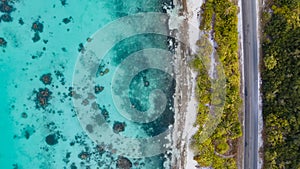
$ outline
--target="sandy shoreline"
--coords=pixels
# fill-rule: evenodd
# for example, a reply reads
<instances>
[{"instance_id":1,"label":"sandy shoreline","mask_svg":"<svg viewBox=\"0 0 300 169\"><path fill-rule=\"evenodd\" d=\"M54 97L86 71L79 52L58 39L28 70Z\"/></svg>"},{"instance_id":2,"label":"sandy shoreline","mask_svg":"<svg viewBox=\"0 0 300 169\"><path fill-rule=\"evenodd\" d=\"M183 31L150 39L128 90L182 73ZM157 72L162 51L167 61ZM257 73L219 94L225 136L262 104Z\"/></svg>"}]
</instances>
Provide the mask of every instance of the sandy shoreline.
<instances>
[{"instance_id":1,"label":"sandy shoreline","mask_svg":"<svg viewBox=\"0 0 300 169\"><path fill-rule=\"evenodd\" d=\"M197 51L196 41L200 38L201 32L199 28L200 24L200 16L201 5L203 4L203 0L174 0L175 10L170 12L171 18L177 13L177 17L181 17L181 23L176 23L177 27L172 24L172 18L169 22L169 25L172 25L170 29L176 29L179 33L175 36L184 44L179 44L176 50L175 62L176 78L176 89L174 105L175 105L175 118L174 131L172 135L173 144L173 148L172 169L195 169L199 168L197 162L193 159L194 155L193 151L189 147L191 137L197 132L198 128L194 126L195 120L197 116L197 102L195 96L196 73L192 71L188 65L188 61L192 58L189 56ZM243 48L242 25L241 10L238 15L238 26L240 49L240 66L243 67ZM238 168L243 168L243 156L237 159ZM238 153L243 154L243 149L244 145L240 143ZM242 68L241 75L242 73L242 81L244 81L244 73ZM237 2L240 9L241 9L241 0ZM243 120L244 116L242 114L241 122L244 123ZM242 84L242 90L243 88L243 82Z\"/></svg>"},{"instance_id":2,"label":"sandy shoreline","mask_svg":"<svg viewBox=\"0 0 300 169\"><path fill-rule=\"evenodd\" d=\"M175 35L180 42L176 48L175 61L175 65L176 89L174 102L175 108L175 118L174 129L172 135L172 146L173 150L172 165L172 169L193 169L198 166L197 162L193 160L194 155L193 151L189 148L191 137L197 132L198 128L194 126L195 120L197 116L197 102L195 97L196 73L191 70L187 62L191 59L190 55L195 53L197 49L196 43L200 36L199 24L199 15L200 7L202 4L202 0L193 1L191 0L174 0L175 9L167 12L170 14L169 27ZM176 19L172 19L172 17L176 17ZM177 23L171 23L175 21Z\"/></svg>"}]
</instances>

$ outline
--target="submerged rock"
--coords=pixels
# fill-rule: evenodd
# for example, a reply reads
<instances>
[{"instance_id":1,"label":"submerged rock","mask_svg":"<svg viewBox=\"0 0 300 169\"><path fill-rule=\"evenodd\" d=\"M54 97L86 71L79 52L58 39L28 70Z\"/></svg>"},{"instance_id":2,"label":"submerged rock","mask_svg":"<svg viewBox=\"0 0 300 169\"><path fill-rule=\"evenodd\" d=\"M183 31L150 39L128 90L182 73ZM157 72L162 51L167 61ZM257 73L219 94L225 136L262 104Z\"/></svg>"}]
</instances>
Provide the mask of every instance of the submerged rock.
<instances>
[{"instance_id":1,"label":"submerged rock","mask_svg":"<svg viewBox=\"0 0 300 169\"><path fill-rule=\"evenodd\" d=\"M11 1L7 0L1 0L0 3L0 12L4 13L5 14L1 15L0 19L0 23L1 21L6 22L12 22L13 20L14 19L10 16L11 12L13 12L15 9L11 3L10 5Z\"/></svg>"},{"instance_id":2,"label":"submerged rock","mask_svg":"<svg viewBox=\"0 0 300 169\"><path fill-rule=\"evenodd\" d=\"M82 152L78 155L78 159L79 158L82 160L87 160L89 157L90 156L88 152Z\"/></svg>"},{"instance_id":3,"label":"submerged rock","mask_svg":"<svg viewBox=\"0 0 300 169\"><path fill-rule=\"evenodd\" d=\"M27 118L28 117L27 113L23 112L21 115L22 118Z\"/></svg>"},{"instance_id":4,"label":"submerged rock","mask_svg":"<svg viewBox=\"0 0 300 169\"><path fill-rule=\"evenodd\" d=\"M33 39L32 37L33 42L36 42L40 40L39 32L38 34L37 31L34 35Z\"/></svg>"},{"instance_id":5,"label":"submerged rock","mask_svg":"<svg viewBox=\"0 0 300 169\"><path fill-rule=\"evenodd\" d=\"M13 164L12 167L13 165L13 169L18 169L18 167L19 169L18 164Z\"/></svg>"},{"instance_id":6,"label":"submerged rock","mask_svg":"<svg viewBox=\"0 0 300 169\"><path fill-rule=\"evenodd\" d=\"M116 167L120 169L128 169L132 168L132 163L129 159L125 157L119 156L117 160L117 162Z\"/></svg>"},{"instance_id":7,"label":"submerged rock","mask_svg":"<svg viewBox=\"0 0 300 169\"><path fill-rule=\"evenodd\" d=\"M75 163L73 162L70 167L72 169L77 169L77 167Z\"/></svg>"},{"instance_id":8,"label":"submerged rock","mask_svg":"<svg viewBox=\"0 0 300 169\"><path fill-rule=\"evenodd\" d=\"M2 16L1 14L0 21L7 22L12 22L13 20L13 18L8 14L3 14Z\"/></svg>"},{"instance_id":9,"label":"submerged rock","mask_svg":"<svg viewBox=\"0 0 300 169\"><path fill-rule=\"evenodd\" d=\"M109 119L109 113L105 107L104 105L103 107L99 107L100 110L102 115L106 121Z\"/></svg>"},{"instance_id":10,"label":"submerged rock","mask_svg":"<svg viewBox=\"0 0 300 169\"><path fill-rule=\"evenodd\" d=\"M4 13L8 13L8 14L12 12L13 10L14 12L14 8L12 5L8 4L8 2L3 1L5 2L2 1L1 5L0 3L0 11Z\"/></svg>"},{"instance_id":11,"label":"submerged rock","mask_svg":"<svg viewBox=\"0 0 300 169\"><path fill-rule=\"evenodd\" d=\"M71 22L72 18L73 17L68 17L70 18L65 18L61 21L65 24L67 24Z\"/></svg>"},{"instance_id":12,"label":"submerged rock","mask_svg":"<svg viewBox=\"0 0 300 169\"><path fill-rule=\"evenodd\" d=\"M96 94L98 94L104 90L104 87L102 86L97 85L97 87L96 85L94 89Z\"/></svg>"},{"instance_id":13,"label":"submerged rock","mask_svg":"<svg viewBox=\"0 0 300 169\"><path fill-rule=\"evenodd\" d=\"M101 154L105 152L105 146L103 145L97 145L96 148L97 152Z\"/></svg>"},{"instance_id":14,"label":"submerged rock","mask_svg":"<svg viewBox=\"0 0 300 169\"><path fill-rule=\"evenodd\" d=\"M60 0L62 5L64 6L68 4L67 3L66 0Z\"/></svg>"},{"instance_id":15,"label":"submerged rock","mask_svg":"<svg viewBox=\"0 0 300 169\"><path fill-rule=\"evenodd\" d=\"M58 143L58 139L55 134L52 134L48 135L45 139L45 140L47 144L52 146L53 145L57 144Z\"/></svg>"},{"instance_id":16,"label":"submerged rock","mask_svg":"<svg viewBox=\"0 0 300 169\"><path fill-rule=\"evenodd\" d=\"M47 73L47 74L42 75L40 79L45 85L47 85L51 84L52 80L51 73Z\"/></svg>"},{"instance_id":17,"label":"submerged rock","mask_svg":"<svg viewBox=\"0 0 300 169\"><path fill-rule=\"evenodd\" d=\"M145 81L144 84L145 87L147 87L151 84L150 83L149 81Z\"/></svg>"},{"instance_id":18,"label":"submerged rock","mask_svg":"<svg viewBox=\"0 0 300 169\"><path fill-rule=\"evenodd\" d=\"M91 42L92 40L92 38L87 38L87 42Z\"/></svg>"},{"instance_id":19,"label":"submerged rock","mask_svg":"<svg viewBox=\"0 0 300 169\"><path fill-rule=\"evenodd\" d=\"M24 23L23 19L21 17L18 22L19 22L20 25L23 25Z\"/></svg>"},{"instance_id":20,"label":"submerged rock","mask_svg":"<svg viewBox=\"0 0 300 169\"><path fill-rule=\"evenodd\" d=\"M47 88L40 88L38 92L35 91L36 95L36 99L35 100L37 107L41 107L43 108L47 107L48 103L49 104L48 102L51 97L52 92Z\"/></svg>"},{"instance_id":21,"label":"submerged rock","mask_svg":"<svg viewBox=\"0 0 300 169\"><path fill-rule=\"evenodd\" d=\"M109 73L109 69L107 67L104 71L100 71L99 75L102 76L103 76L108 73Z\"/></svg>"},{"instance_id":22,"label":"submerged rock","mask_svg":"<svg viewBox=\"0 0 300 169\"><path fill-rule=\"evenodd\" d=\"M121 122L115 121L113 126L113 130L116 134L117 133L125 131L126 123L125 122Z\"/></svg>"},{"instance_id":23,"label":"submerged rock","mask_svg":"<svg viewBox=\"0 0 300 169\"><path fill-rule=\"evenodd\" d=\"M38 21L35 21L32 25L32 27L31 27L34 32L38 32L42 33L43 32L43 28L44 28L43 24Z\"/></svg>"},{"instance_id":24,"label":"submerged rock","mask_svg":"<svg viewBox=\"0 0 300 169\"><path fill-rule=\"evenodd\" d=\"M0 47L6 47L7 43L7 41L2 37L0 37Z\"/></svg>"},{"instance_id":25,"label":"submerged rock","mask_svg":"<svg viewBox=\"0 0 300 169\"><path fill-rule=\"evenodd\" d=\"M84 53L85 49L83 43L80 43L79 46L78 51L82 53Z\"/></svg>"},{"instance_id":26,"label":"submerged rock","mask_svg":"<svg viewBox=\"0 0 300 169\"><path fill-rule=\"evenodd\" d=\"M22 137L23 137L28 140L29 139L31 135L35 133L35 129L33 125L29 126L31 125L28 125L22 129Z\"/></svg>"}]
</instances>

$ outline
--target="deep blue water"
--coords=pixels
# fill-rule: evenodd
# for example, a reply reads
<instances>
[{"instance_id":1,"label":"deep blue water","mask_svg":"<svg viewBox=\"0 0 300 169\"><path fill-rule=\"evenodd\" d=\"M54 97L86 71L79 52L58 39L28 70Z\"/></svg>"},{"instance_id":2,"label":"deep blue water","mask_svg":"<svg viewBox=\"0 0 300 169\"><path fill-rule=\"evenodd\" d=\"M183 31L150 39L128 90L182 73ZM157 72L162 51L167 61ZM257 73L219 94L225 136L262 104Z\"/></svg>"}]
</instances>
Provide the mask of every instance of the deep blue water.
<instances>
[{"instance_id":1,"label":"deep blue water","mask_svg":"<svg viewBox=\"0 0 300 169\"><path fill-rule=\"evenodd\" d=\"M85 45L91 41L96 32L117 19L138 13L149 12L163 12L162 3L171 3L166 0L92 0L87 1L75 0L55 0L51 1L31 0L13 0L9 2L2 1L0 5L5 5L9 8L1 9L0 35L7 43L0 42L0 86L1 90L0 99L0 125L1 129L0 146L0 169L14 168L23 169L95 168L120 168L120 161L131 164L131 168L160 169L166 161L166 153L142 158L122 157L106 144L98 143L98 145L88 136L78 120L73 100L77 96L73 84L74 72L78 58L84 51ZM168 50L167 36L148 33L132 36L120 41L112 46L99 64L98 74L94 77L97 84L97 91L90 97L96 97L97 105L107 124L121 135L134 138L141 138L154 137L167 130L170 124L174 123L173 114L173 101L172 97L175 89L174 79L169 74L157 69L150 69L144 70L135 75L130 82L128 93L132 106L140 111L145 111L150 108L149 95L152 90L158 89L166 93L167 107L160 117L149 123L132 122L121 115L111 99L111 92L112 79L117 68L128 56L144 49L153 48ZM161 29L167 31L167 25L160 23ZM156 61L166 64L163 59ZM131 71L129 67L126 71Z\"/></svg>"}]
</instances>

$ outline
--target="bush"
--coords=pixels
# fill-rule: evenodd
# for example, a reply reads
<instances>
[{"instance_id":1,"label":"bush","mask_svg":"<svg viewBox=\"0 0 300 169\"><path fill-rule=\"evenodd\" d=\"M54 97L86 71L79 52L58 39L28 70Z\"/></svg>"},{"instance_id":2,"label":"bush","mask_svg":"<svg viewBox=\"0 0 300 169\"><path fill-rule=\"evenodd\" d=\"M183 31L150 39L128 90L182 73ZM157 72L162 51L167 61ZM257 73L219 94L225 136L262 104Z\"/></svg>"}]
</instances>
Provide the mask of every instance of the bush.
<instances>
[{"instance_id":1,"label":"bush","mask_svg":"<svg viewBox=\"0 0 300 169\"><path fill-rule=\"evenodd\" d=\"M217 152L223 154L230 150L230 148L226 141L233 140L233 141L242 136L241 125L238 116L241 105L240 90L240 78L238 54L238 40L237 17L237 7L231 0L207 0L202 7L202 17L200 29L207 32L214 28L214 39L218 46L216 50L224 69L224 73L226 77L226 97L222 119L222 121L218 126L211 137L209 142L201 143L197 142L200 138L201 131L207 119L208 114L211 113L209 109L206 105L211 105L211 85L207 70L209 60L207 60L212 52L212 48L207 45L207 36L197 42L200 49L198 56L192 63L193 68L198 72L197 83L197 98L199 102L198 111L197 124L201 127L194 137L194 147L198 147L198 153L195 157L195 159L201 166L206 167L220 168L221 169L228 168L232 169L237 168L236 163L234 158L224 159L213 152ZM233 146L231 151L234 151L235 146ZM206 50L202 50L204 46L206 46ZM201 55L203 59L198 59Z\"/></svg>"}]
</instances>

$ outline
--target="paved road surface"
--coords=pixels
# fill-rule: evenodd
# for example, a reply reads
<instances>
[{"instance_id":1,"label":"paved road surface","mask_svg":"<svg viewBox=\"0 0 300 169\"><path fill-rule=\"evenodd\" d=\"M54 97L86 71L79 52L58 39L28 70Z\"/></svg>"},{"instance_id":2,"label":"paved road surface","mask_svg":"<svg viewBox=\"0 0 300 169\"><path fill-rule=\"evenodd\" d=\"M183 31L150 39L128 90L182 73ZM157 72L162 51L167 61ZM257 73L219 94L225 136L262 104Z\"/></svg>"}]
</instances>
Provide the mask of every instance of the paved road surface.
<instances>
[{"instance_id":1,"label":"paved road surface","mask_svg":"<svg viewBox=\"0 0 300 169\"><path fill-rule=\"evenodd\" d=\"M245 128L244 135L245 133L244 165L244 169L257 169L258 159L258 97L258 53L257 34L257 30L256 17L257 19L256 10L256 0L242 0L242 16L243 20L244 54L244 61L245 83Z\"/></svg>"}]
</instances>

